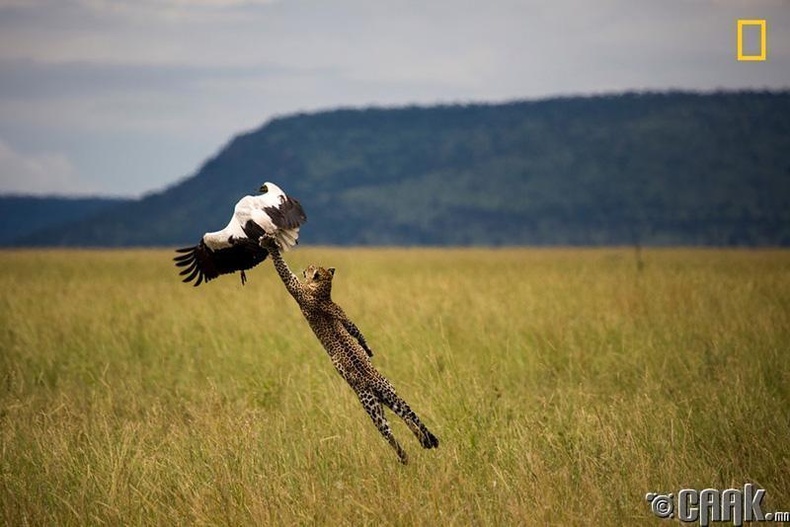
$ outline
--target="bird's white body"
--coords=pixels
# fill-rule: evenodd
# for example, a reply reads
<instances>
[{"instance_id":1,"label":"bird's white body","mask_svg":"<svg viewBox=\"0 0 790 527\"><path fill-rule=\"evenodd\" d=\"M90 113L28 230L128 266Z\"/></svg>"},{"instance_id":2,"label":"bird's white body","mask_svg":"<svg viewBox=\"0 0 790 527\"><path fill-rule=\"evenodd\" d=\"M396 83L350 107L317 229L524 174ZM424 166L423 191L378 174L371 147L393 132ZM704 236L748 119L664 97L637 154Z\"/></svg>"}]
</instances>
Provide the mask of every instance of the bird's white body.
<instances>
[{"instance_id":1,"label":"bird's white body","mask_svg":"<svg viewBox=\"0 0 790 527\"><path fill-rule=\"evenodd\" d=\"M223 249L231 246L231 237L238 239L246 237L244 226L251 220L269 234L274 236L283 250L288 250L295 246L298 238L299 227L291 228L282 228L275 225L272 218L264 209L271 208L277 208L285 201L286 195L281 189L272 183L264 183L268 189L267 193L256 196L248 195L239 200L235 206L233 215L227 226L219 231L209 232L204 235L203 239L208 247L213 250Z\"/></svg>"}]
</instances>

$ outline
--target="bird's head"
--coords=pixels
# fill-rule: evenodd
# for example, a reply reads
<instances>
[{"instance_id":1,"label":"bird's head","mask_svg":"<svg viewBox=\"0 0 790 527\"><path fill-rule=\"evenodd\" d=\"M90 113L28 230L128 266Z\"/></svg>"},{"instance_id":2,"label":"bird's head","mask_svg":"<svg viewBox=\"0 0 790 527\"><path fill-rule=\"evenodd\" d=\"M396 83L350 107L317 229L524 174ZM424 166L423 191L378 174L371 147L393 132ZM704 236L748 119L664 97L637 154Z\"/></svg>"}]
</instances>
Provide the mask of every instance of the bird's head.
<instances>
[{"instance_id":1,"label":"bird's head","mask_svg":"<svg viewBox=\"0 0 790 527\"><path fill-rule=\"evenodd\" d=\"M271 193L276 195L280 194L284 194L282 190L276 185L270 182L266 182L260 186L258 191L260 194L264 194Z\"/></svg>"},{"instance_id":2,"label":"bird's head","mask_svg":"<svg viewBox=\"0 0 790 527\"><path fill-rule=\"evenodd\" d=\"M302 272L305 279L304 286L316 295L330 299L332 282L335 271L334 267L326 268L310 265Z\"/></svg>"}]
</instances>

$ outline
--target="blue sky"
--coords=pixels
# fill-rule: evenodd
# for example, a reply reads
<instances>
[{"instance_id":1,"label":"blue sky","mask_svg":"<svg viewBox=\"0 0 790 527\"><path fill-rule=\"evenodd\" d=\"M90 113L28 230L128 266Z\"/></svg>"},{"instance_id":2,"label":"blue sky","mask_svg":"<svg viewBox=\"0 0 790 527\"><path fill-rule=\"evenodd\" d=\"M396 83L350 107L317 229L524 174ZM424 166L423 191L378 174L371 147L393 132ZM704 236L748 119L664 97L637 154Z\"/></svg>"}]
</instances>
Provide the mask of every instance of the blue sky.
<instances>
[{"instance_id":1,"label":"blue sky","mask_svg":"<svg viewBox=\"0 0 790 527\"><path fill-rule=\"evenodd\" d=\"M506 100L652 89L790 89L790 0L635 0L477 1L121 0L0 0L0 193L139 196L190 176L236 134L258 127L274 116L341 106L359 107ZM735 61L736 19L763 18L768 21L768 62L748 63Z\"/></svg>"}]
</instances>

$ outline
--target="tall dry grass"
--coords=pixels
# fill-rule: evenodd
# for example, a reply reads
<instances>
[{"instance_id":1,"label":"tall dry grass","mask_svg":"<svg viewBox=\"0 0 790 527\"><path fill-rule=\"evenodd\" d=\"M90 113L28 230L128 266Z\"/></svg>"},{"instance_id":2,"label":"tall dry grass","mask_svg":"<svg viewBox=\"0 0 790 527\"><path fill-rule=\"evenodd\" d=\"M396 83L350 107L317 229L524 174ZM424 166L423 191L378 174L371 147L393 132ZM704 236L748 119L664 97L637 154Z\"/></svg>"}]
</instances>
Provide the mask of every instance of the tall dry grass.
<instances>
[{"instance_id":1,"label":"tall dry grass","mask_svg":"<svg viewBox=\"0 0 790 527\"><path fill-rule=\"evenodd\" d=\"M166 251L7 251L0 255L0 518L6 525L239 525L286 524L389 525L546 524L563 525L666 524L652 516L643 497L647 491L670 492L686 487L736 488L749 481L768 489L764 510L790 510L790 252L781 251L647 250L641 271L632 250L440 250L307 248L285 255L295 269L314 262L338 267L333 295L364 332L376 354L373 361L441 441L439 450L423 451L408 429L390 414L395 433L410 453L411 465L401 466L325 355L268 262L251 272L246 288L228 276L196 289L179 283Z\"/></svg>"}]
</instances>

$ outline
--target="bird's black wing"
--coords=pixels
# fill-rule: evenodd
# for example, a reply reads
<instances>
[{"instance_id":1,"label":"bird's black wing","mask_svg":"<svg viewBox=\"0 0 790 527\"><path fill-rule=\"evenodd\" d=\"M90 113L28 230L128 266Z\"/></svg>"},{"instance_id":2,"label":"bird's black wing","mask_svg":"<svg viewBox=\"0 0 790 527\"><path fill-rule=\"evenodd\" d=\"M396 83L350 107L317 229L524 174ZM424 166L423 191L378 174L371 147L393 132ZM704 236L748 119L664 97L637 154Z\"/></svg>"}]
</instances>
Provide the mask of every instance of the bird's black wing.
<instances>
[{"instance_id":1,"label":"bird's black wing","mask_svg":"<svg viewBox=\"0 0 790 527\"><path fill-rule=\"evenodd\" d=\"M248 240L240 240L244 243L251 242L254 244L266 233L264 229L259 225L252 220L248 220L242 228Z\"/></svg>"},{"instance_id":2,"label":"bird's black wing","mask_svg":"<svg viewBox=\"0 0 790 527\"><path fill-rule=\"evenodd\" d=\"M244 283L244 271L257 265L268 257L268 251L249 239L240 239L231 247L215 250L210 249L202 240L197 246L184 248L175 250L179 255L174 258L177 267L185 267L180 273L185 283L195 281L194 286L200 285L203 281L207 282L221 275L242 271L242 283Z\"/></svg>"},{"instance_id":3,"label":"bird's black wing","mask_svg":"<svg viewBox=\"0 0 790 527\"><path fill-rule=\"evenodd\" d=\"M281 197L281 203L276 207L264 207L264 211L271 219L272 223L279 228L288 229L299 227L307 220L306 215L301 205L298 200L287 196Z\"/></svg>"}]
</instances>

